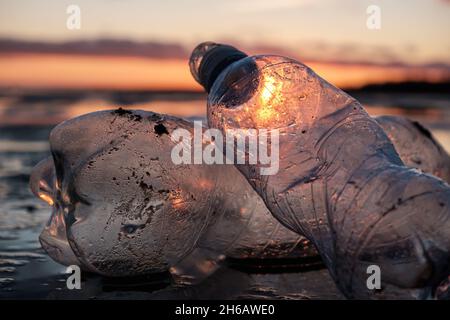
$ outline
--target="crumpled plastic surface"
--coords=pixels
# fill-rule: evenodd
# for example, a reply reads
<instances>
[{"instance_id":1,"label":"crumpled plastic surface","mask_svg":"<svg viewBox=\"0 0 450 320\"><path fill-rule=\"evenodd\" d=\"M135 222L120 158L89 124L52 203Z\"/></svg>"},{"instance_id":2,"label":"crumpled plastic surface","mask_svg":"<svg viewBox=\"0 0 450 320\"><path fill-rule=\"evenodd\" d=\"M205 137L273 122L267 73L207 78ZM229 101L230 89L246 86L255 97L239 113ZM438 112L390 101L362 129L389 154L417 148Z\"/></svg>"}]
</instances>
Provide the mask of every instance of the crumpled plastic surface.
<instances>
[{"instance_id":1,"label":"crumpled plastic surface","mask_svg":"<svg viewBox=\"0 0 450 320\"><path fill-rule=\"evenodd\" d=\"M62 123L53 130L50 137L52 157L44 160L34 168L31 179L31 187L35 195L52 204L53 213L40 238L42 245L52 258L65 265L78 264L85 270L108 276L129 276L171 271L175 274L185 273L200 277L214 270L216 263L226 256L237 259L267 259L296 258L318 255L314 247L303 237L288 230L277 222L245 179L233 165L175 165L171 159L171 151L175 144L169 136L175 128L182 128L193 131L192 123L176 118L143 111L127 111L119 109L88 114Z\"/></svg>"},{"instance_id":2,"label":"crumpled plastic surface","mask_svg":"<svg viewBox=\"0 0 450 320\"><path fill-rule=\"evenodd\" d=\"M314 242L340 290L349 298L393 298L397 297L424 298L435 296L437 287L448 279L450 256L450 187L441 180L405 166L385 132L355 99L326 82L305 65L284 57L274 56L257 56L246 58L232 64L219 75L208 96L208 121L210 127L225 131L238 128L280 130L279 173L261 177L258 165L236 165L261 196L274 216L286 226ZM367 285L367 268L372 265L380 266L382 286L381 290L370 290Z\"/></svg>"}]
</instances>

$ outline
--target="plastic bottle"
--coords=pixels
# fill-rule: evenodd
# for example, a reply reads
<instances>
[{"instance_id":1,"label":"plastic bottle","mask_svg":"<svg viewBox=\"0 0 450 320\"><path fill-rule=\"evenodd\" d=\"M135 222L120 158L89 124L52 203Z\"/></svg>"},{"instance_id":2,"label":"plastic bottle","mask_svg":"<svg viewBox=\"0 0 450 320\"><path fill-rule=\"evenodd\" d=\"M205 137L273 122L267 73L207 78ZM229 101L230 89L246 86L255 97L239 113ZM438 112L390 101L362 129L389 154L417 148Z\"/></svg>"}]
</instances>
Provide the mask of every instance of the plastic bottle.
<instances>
[{"instance_id":1,"label":"plastic bottle","mask_svg":"<svg viewBox=\"0 0 450 320\"><path fill-rule=\"evenodd\" d=\"M406 167L403 163L386 134L355 99L322 79L306 66L292 59L271 55L248 56L233 47L204 42L193 51L190 63L192 75L208 91L207 108L209 127L220 129L224 134L233 129L264 129L279 132L279 172L273 175L260 175L259 165L236 165L264 200L271 213L287 227L305 236L315 244L338 287L348 298L427 298L434 295L439 297L441 290L448 287L450 259L450 187L441 180ZM381 272L381 286L371 284L370 271L375 265Z\"/></svg>"},{"instance_id":2,"label":"plastic bottle","mask_svg":"<svg viewBox=\"0 0 450 320\"><path fill-rule=\"evenodd\" d=\"M52 217L40 237L42 245L52 258L63 264L79 264L83 269L108 276L132 276L170 271L175 274L193 274L200 277L214 271L217 262L225 256L236 259L278 259L317 256L315 249L306 239L280 225L272 216L262 201L235 167L231 165L184 164L180 165L174 164L171 158L171 151L176 144L171 138L173 130L182 128L192 133L193 123L173 117L142 111L119 110L93 113L69 120L59 125L51 131L50 142L53 157L43 161L34 170L31 177L31 188L36 195L53 206Z\"/></svg>"}]
</instances>

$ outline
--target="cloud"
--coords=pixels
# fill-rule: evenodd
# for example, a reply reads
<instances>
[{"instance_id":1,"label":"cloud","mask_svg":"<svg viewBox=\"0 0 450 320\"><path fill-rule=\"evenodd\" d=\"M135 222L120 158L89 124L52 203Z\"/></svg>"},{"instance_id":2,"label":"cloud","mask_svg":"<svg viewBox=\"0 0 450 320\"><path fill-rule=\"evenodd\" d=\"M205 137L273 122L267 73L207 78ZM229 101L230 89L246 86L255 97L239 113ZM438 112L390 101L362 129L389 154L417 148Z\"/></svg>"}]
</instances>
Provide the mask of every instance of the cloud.
<instances>
[{"instance_id":1,"label":"cloud","mask_svg":"<svg viewBox=\"0 0 450 320\"><path fill-rule=\"evenodd\" d=\"M105 39L91 40L84 40L61 42L44 42L26 41L11 39L0 39L0 53L35 53L85 55L126 56L145 57L152 58L169 59L173 58L178 59L188 58L189 54L185 48L179 44L155 42L139 42L128 40Z\"/></svg>"},{"instance_id":2,"label":"cloud","mask_svg":"<svg viewBox=\"0 0 450 320\"><path fill-rule=\"evenodd\" d=\"M402 58L402 52L398 52L391 47L380 45L362 45L355 43L348 43L334 44L321 41L305 41L288 48L280 46L268 45L260 43L252 44L240 44L239 47L252 54L266 54L268 53L287 56L297 59L301 61L327 63L338 65L348 65L375 66L398 67L438 67L446 70L450 73L450 64L442 61L429 61L420 65L407 62Z\"/></svg>"},{"instance_id":3,"label":"cloud","mask_svg":"<svg viewBox=\"0 0 450 320\"><path fill-rule=\"evenodd\" d=\"M152 41L140 42L130 40L110 39L84 40L61 42L42 42L0 38L0 54L17 53L80 55L134 57L165 59L177 59L184 60L188 59L192 48L188 48L179 43L168 43ZM402 60L401 54L386 46L364 46L354 43L333 44L321 41L304 41L297 45L293 44L291 48L264 43L245 43L227 42L250 54L275 54L287 56L303 61L310 62L330 63L338 65L355 65L405 67L418 67L418 65L412 65ZM429 61L421 66L427 67L436 67L450 71L450 63L439 61Z\"/></svg>"}]
</instances>

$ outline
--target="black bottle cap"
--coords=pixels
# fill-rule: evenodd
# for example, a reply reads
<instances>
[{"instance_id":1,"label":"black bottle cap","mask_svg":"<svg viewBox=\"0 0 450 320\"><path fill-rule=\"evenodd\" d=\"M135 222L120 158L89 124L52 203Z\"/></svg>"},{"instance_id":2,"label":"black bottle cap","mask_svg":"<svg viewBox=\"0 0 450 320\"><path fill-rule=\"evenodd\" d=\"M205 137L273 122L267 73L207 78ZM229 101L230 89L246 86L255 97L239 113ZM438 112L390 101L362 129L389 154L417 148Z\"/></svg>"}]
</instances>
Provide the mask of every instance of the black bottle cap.
<instances>
[{"instance_id":1,"label":"black bottle cap","mask_svg":"<svg viewBox=\"0 0 450 320\"><path fill-rule=\"evenodd\" d=\"M212 86L219 75L226 67L235 62L242 59L247 57L247 55L241 51L233 47L228 45L217 44L205 52L198 68L197 80L205 89L209 93Z\"/></svg>"}]
</instances>

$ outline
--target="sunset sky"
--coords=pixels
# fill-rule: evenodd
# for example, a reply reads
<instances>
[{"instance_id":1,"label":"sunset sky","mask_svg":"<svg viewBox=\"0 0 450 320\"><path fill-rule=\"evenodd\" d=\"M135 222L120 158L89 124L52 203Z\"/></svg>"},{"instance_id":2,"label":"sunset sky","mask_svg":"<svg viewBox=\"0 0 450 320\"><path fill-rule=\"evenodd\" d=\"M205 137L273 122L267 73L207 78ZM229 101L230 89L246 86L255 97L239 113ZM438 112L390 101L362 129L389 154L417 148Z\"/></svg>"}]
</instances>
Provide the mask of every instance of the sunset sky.
<instances>
[{"instance_id":1,"label":"sunset sky","mask_svg":"<svg viewBox=\"0 0 450 320\"><path fill-rule=\"evenodd\" d=\"M109 0L57 0L30 0L26 1L0 0L0 87L55 88L175 89L192 90L200 89L190 77L187 62L190 51L197 43L208 40L230 43L252 54L261 53L284 54L301 60L331 82L341 87L357 87L371 83L412 80L440 81L448 78L450 71L450 1L444 0L375 1L357 0L249 0L245 1L231 0L224 1L202 0L179 1ZM69 4L77 4L81 10L81 30L69 30L66 26L67 14L66 9ZM373 4L381 8L381 30L371 30L366 27L367 7Z\"/></svg>"}]
</instances>

